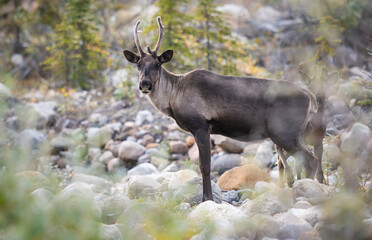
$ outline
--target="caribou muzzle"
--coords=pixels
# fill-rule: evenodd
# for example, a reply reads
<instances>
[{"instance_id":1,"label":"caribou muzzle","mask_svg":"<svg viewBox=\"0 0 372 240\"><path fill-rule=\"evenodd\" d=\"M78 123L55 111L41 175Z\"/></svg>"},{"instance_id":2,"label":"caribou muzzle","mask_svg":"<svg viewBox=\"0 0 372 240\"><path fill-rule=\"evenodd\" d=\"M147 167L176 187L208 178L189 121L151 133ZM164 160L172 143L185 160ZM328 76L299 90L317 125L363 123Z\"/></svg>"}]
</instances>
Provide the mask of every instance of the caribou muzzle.
<instances>
[{"instance_id":1,"label":"caribou muzzle","mask_svg":"<svg viewBox=\"0 0 372 240\"><path fill-rule=\"evenodd\" d=\"M150 93L150 92L152 89L152 85L151 81L147 80L144 80L140 82L139 87L140 91L145 94Z\"/></svg>"}]
</instances>

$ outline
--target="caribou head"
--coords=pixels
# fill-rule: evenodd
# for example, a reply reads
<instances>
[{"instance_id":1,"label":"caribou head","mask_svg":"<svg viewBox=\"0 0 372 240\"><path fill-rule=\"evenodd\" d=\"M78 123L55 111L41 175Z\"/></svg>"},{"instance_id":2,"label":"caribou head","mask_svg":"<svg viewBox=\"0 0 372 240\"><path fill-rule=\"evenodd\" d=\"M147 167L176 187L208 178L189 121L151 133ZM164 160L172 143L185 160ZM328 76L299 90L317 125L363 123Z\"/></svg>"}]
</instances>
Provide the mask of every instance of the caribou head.
<instances>
[{"instance_id":1,"label":"caribou head","mask_svg":"<svg viewBox=\"0 0 372 240\"><path fill-rule=\"evenodd\" d=\"M144 52L139 42L138 33L138 29L140 22L138 20L134 28L134 33L135 43L140 55L137 54L129 50L124 50L124 55L129 62L136 64L139 71L139 88L142 93L146 94L150 93L152 89L156 82L160 79L162 64L169 62L173 56L173 50L167 50L158 56L158 52L163 38L164 32L162 23L160 18L158 15L157 20L159 31L159 36L158 40L154 49L152 51L149 46L147 49L148 53Z\"/></svg>"}]
</instances>

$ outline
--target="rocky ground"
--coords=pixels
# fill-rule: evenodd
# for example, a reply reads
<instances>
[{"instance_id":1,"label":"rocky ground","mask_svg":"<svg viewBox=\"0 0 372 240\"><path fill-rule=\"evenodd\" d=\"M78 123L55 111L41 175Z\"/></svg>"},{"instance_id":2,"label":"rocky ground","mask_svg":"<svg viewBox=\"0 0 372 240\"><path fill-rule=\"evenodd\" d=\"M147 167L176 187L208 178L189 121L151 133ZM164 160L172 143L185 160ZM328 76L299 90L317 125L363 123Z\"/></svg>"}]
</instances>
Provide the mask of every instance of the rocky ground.
<instances>
[{"instance_id":1,"label":"rocky ground","mask_svg":"<svg viewBox=\"0 0 372 240\"><path fill-rule=\"evenodd\" d=\"M324 163L327 185L308 179L297 180L292 188L278 188L277 156L272 142L268 140L252 143L243 143L220 136L212 136L213 153L212 158L212 184L214 201L202 202L202 181L198 166L198 149L191 135L179 129L173 121L163 116L151 107L145 98L140 97L135 104L129 104L98 90L58 92L52 90L43 92L37 90L15 97L1 84L2 99L6 99L1 143L4 153L9 145L11 149L19 149L23 160L13 160L13 165L5 165L4 171L17 163L17 181L30 183L29 192L33 202L43 211L50 209L87 209L88 215L74 217L83 221L94 222L101 239L305 239L361 239L372 238L372 211L369 197L372 193L370 171L359 170L361 178L361 193L352 195L342 192L343 176L339 166L342 153L351 151L355 160L367 162L371 155L372 144L370 128L360 123L356 123L343 102L334 99L328 110L328 135L324 142ZM8 236L13 233L10 227L0 232L0 236Z\"/></svg>"}]
</instances>

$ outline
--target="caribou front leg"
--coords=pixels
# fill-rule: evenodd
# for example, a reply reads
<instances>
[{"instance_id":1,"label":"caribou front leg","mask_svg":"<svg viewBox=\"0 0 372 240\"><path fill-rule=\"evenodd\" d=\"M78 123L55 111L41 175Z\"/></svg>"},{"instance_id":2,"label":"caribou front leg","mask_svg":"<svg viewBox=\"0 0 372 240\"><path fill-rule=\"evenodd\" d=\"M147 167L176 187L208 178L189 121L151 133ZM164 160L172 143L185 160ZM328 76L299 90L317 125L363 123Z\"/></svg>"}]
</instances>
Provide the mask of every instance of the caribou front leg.
<instances>
[{"instance_id":1,"label":"caribou front leg","mask_svg":"<svg viewBox=\"0 0 372 240\"><path fill-rule=\"evenodd\" d=\"M208 132L204 130L197 130L194 134L195 140L199 149L199 154L200 160L199 165L203 180L203 201L209 200L213 201L213 197L210 176L211 155L210 142L210 137Z\"/></svg>"}]
</instances>

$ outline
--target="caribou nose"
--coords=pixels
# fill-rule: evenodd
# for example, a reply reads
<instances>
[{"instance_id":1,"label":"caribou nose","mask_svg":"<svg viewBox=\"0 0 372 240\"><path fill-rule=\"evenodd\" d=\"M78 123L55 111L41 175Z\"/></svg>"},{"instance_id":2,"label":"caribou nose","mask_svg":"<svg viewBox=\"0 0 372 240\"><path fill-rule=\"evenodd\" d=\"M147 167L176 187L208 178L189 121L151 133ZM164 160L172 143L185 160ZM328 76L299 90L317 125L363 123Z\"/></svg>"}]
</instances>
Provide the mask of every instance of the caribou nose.
<instances>
[{"instance_id":1,"label":"caribou nose","mask_svg":"<svg viewBox=\"0 0 372 240\"><path fill-rule=\"evenodd\" d=\"M141 81L139 88L143 93L149 93L147 92L151 91L152 87L152 85L151 81L147 80L142 80L144 81Z\"/></svg>"}]
</instances>

